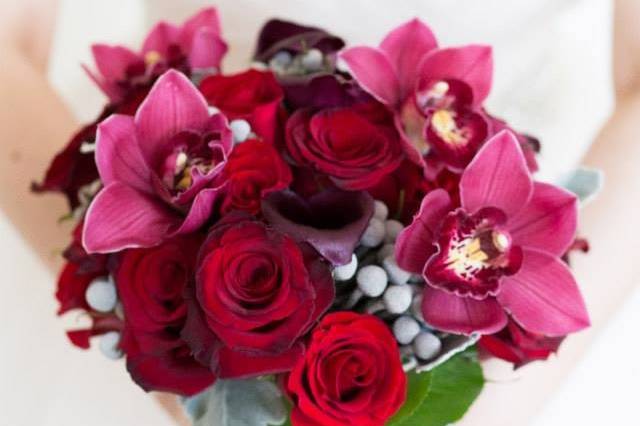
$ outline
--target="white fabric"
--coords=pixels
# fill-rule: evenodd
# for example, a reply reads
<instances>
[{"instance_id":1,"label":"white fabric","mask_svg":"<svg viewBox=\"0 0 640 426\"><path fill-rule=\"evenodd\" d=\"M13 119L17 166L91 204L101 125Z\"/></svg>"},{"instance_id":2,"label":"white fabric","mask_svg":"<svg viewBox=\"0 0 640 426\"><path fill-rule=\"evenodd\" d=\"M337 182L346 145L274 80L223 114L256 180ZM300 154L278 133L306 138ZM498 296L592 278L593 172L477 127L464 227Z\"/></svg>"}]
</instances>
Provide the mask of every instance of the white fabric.
<instances>
[{"instance_id":1,"label":"white fabric","mask_svg":"<svg viewBox=\"0 0 640 426\"><path fill-rule=\"evenodd\" d=\"M390 28L416 15L432 26L442 44L488 43L494 46L496 67L494 88L488 104L492 112L507 119L516 127L540 137L543 143L542 166L546 177L556 177L578 162L612 108L611 60L611 3L605 0L405 0L401 1L341 0L284 1L268 0L222 0L217 3L231 51L225 62L227 71L238 70L247 65L258 30L265 20L275 16L321 26L344 37L350 43L376 44ZM71 348L63 336L63 322L54 320L55 304L53 297L54 280L30 252L28 247L4 216L0 216L0 269L4 272L0 302L0 322L3 328L2 336L14 345L18 342L30 347L20 351L0 351L0 425L23 426L117 425L122 426L147 425L163 426L171 423L128 378L121 362L109 362L97 353L88 354ZM161 17L178 22L208 2L196 0L61 0L58 27L54 40L50 72L50 81L81 120L90 120L97 114L104 100L79 68L80 63L90 64L89 43L94 42L126 43L135 48L153 21Z\"/></svg>"}]
</instances>

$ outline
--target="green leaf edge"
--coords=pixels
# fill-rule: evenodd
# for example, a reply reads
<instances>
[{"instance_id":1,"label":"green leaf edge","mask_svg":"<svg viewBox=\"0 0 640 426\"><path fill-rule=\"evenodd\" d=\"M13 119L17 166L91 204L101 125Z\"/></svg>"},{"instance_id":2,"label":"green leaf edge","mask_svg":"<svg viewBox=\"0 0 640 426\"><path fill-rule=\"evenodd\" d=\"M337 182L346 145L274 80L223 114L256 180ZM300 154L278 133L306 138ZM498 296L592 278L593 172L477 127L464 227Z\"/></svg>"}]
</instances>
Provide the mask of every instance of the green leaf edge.
<instances>
[{"instance_id":1,"label":"green leaf edge","mask_svg":"<svg viewBox=\"0 0 640 426\"><path fill-rule=\"evenodd\" d=\"M414 408L408 413L403 412L407 403L405 403L399 412L387 422L387 426L413 426L417 425L426 426L445 426L460 420L466 413L481 392L485 382L481 366L478 361L476 348L473 347L453 357L442 365L427 373L409 373L408 377L414 376L423 378L424 374L429 374L428 390L420 396L420 404L412 404ZM457 411L452 415L445 415L445 419L434 410L431 415L428 410L423 416L419 411L422 406L429 397L433 398L432 392L434 383L437 379L436 373L444 371L454 363L464 359L472 363L469 377L475 384L467 398L466 406L461 412ZM436 399L442 396L435 394ZM421 419L415 418L420 414ZM409 388L407 393L411 392L411 388Z\"/></svg>"}]
</instances>

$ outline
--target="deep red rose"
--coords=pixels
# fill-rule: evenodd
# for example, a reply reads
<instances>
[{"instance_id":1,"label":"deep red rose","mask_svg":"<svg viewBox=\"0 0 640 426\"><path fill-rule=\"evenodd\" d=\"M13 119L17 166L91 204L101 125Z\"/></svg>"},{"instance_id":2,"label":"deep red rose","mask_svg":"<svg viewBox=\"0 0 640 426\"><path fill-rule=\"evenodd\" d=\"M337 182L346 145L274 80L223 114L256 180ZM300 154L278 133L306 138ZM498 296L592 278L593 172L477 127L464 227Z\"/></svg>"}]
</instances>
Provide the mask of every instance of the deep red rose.
<instances>
[{"instance_id":1,"label":"deep red rose","mask_svg":"<svg viewBox=\"0 0 640 426\"><path fill-rule=\"evenodd\" d=\"M196 297L189 309L189 318L183 334L198 357L210 365L215 374L221 378L246 377L288 371L305 350L301 338L327 309L334 299L334 286L329 268L310 247L299 246L289 237L279 233L245 215L231 214L212 229L200 253L196 284Z\"/></svg>"},{"instance_id":2,"label":"deep red rose","mask_svg":"<svg viewBox=\"0 0 640 426\"><path fill-rule=\"evenodd\" d=\"M269 193L287 188L292 178L290 168L272 145L259 140L253 139L236 146L233 150L224 169L224 178L228 181L227 190L222 206L222 213L225 214L232 210L240 210L255 214L260 210L261 200Z\"/></svg>"},{"instance_id":3,"label":"deep red rose","mask_svg":"<svg viewBox=\"0 0 640 426\"><path fill-rule=\"evenodd\" d=\"M565 337L549 337L542 335L529 332L525 330L514 321L510 320L506 327L496 334L482 336L479 342L479 346L493 356L504 360L513 363L515 368L521 367L531 362L539 360L546 360L551 354L556 353Z\"/></svg>"},{"instance_id":4,"label":"deep red rose","mask_svg":"<svg viewBox=\"0 0 640 426\"><path fill-rule=\"evenodd\" d=\"M329 176L338 187L350 190L368 189L377 184L382 178L395 170L402 161L403 156L399 137L387 113L378 104L368 103L353 107L328 109L317 112L307 109L299 110L292 115L286 124L286 144L288 152L296 163L311 167L317 172Z\"/></svg>"},{"instance_id":5,"label":"deep red rose","mask_svg":"<svg viewBox=\"0 0 640 426\"><path fill-rule=\"evenodd\" d=\"M114 331L122 329L122 321L113 313L101 313L92 310L87 303L85 296L88 287L94 279L105 276L106 271L83 271L81 265L70 261L65 264L58 279L57 288L55 296L59 303L57 314L62 315L73 310L80 310L85 311L91 323L91 325L86 328L68 330L66 333L72 344L82 349L88 349L90 346L90 337L101 335L109 331Z\"/></svg>"},{"instance_id":6,"label":"deep red rose","mask_svg":"<svg viewBox=\"0 0 640 426\"><path fill-rule=\"evenodd\" d=\"M63 253L63 257L69 262L77 265L77 272L81 274L95 274L95 276L104 276L108 275L107 264L109 259L109 255L103 254L91 254L87 253L82 244L82 234L84 222L82 219L76 225L72 234L72 240Z\"/></svg>"},{"instance_id":7,"label":"deep red rose","mask_svg":"<svg viewBox=\"0 0 640 426\"><path fill-rule=\"evenodd\" d=\"M293 426L334 426L355 425L382 426L399 409L406 399L407 385L396 342L386 325L374 315L363 315L352 312L340 312L327 315L314 329L306 354L297 364L285 380L285 387L294 404L291 419Z\"/></svg>"},{"instance_id":8,"label":"deep red rose","mask_svg":"<svg viewBox=\"0 0 640 426\"><path fill-rule=\"evenodd\" d=\"M230 120L243 119L249 122L254 133L260 136L269 143L274 143L279 131L279 123L282 112L282 106L283 92L272 73L251 69L241 73L230 75L213 75L206 78L200 83L200 89L209 104L221 110Z\"/></svg>"},{"instance_id":9,"label":"deep red rose","mask_svg":"<svg viewBox=\"0 0 640 426\"><path fill-rule=\"evenodd\" d=\"M67 335L73 345L86 350L90 347L90 338L111 331L122 329L122 321L113 313L101 313L92 310L88 304L85 296L88 287L94 279L108 276L108 271L106 267L108 257L104 255L88 255L81 244L82 221L75 228L72 241L65 251L64 256L67 261L59 275L55 296L59 303L58 316L73 310L84 310L92 323L88 328L67 330Z\"/></svg>"},{"instance_id":10,"label":"deep red rose","mask_svg":"<svg viewBox=\"0 0 640 426\"><path fill-rule=\"evenodd\" d=\"M55 296L59 303L58 316L74 309L79 309L90 310L85 298L86 289L92 281L102 275L100 272L83 273L78 264L71 262L67 262L63 268L59 276Z\"/></svg>"},{"instance_id":11,"label":"deep red rose","mask_svg":"<svg viewBox=\"0 0 640 426\"><path fill-rule=\"evenodd\" d=\"M127 250L120 255L114 272L114 276L124 311L125 321L121 346L127 357L127 368L135 382L148 391L153 390L173 392L185 395L192 395L203 390L214 382L214 377L207 368L195 360L185 342L181 339L180 334L186 318L186 308L184 294L187 286L193 283L196 260L201 238L194 236L177 238L152 248Z\"/></svg>"}]
</instances>

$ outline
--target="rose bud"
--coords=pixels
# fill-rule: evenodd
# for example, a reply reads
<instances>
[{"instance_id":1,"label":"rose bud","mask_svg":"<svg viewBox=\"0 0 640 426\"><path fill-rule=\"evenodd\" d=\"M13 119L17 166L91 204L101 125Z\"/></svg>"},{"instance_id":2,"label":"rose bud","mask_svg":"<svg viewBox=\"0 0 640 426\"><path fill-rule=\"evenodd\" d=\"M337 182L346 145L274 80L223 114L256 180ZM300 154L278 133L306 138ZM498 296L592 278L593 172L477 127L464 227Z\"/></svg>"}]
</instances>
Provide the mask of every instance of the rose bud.
<instances>
[{"instance_id":1,"label":"rose bud","mask_svg":"<svg viewBox=\"0 0 640 426\"><path fill-rule=\"evenodd\" d=\"M255 214L260 211L262 199L273 192L285 189L290 183L292 178L290 169L273 146L260 140L253 139L236 146L231 154L223 172L223 179L228 182L221 209L224 215L232 210L240 210Z\"/></svg>"},{"instance_id":2,"label":"rose bud","mask_svg":"<svg viewBox=\"0 0 640 426\"><path fill-rule=\"evenodd\" d=\"M555 337L550 337L539 334L532 333L525 330L514 321L510 320L506 327L497 333L492 335L482 336L479 342L479 346L491 355L514 364L514 368L519 368L531 362L539 360L546 360L551 354L556 353L565 336Z\"/></svg>"}]
</instances>

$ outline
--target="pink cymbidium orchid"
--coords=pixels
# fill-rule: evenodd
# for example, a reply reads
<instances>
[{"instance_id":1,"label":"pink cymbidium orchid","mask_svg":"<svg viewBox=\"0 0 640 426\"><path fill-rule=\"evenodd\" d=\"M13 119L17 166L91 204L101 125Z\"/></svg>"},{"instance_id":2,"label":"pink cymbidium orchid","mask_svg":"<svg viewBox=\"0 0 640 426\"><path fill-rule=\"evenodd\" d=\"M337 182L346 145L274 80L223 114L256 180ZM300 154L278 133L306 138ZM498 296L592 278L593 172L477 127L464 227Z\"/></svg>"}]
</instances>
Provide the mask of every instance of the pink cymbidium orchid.
<instances>
[{"instance_id":1,"label":"pink cymbidium orchid","mask_svg":"<svg viewBox=\"0 0 640 426\"><path fill-rule=\"evenodd\" d=\"M414 220L399 236L396 248L397 263L404 269L422 275L425 281L422 309L426 322L438 329L454 333L468 334L473 333L492 334L507 325L509 315L527 331L548 336L562 336L589 326L589 318L575 280L567 266L560 258L574 241L577 223L577 201L573 194L552 185L533 181L515 135L508 131L502 131L485 144L463 173L459 184L460 206L443 189L436 189L426 195Z\"/></svg>"},{"instance_id":2,"label":"pink cymbidium orchid","mask_svg":"<svg viewBox=\"0 0 640 426\"><path fill-rule=\"evenodd\" d=\"M214 72L220 70L220 63L228 48L221 36L221 30L217 10L211 7L204 9L190 18L180 26L165 22L158 23L149 33L145 39L140 53L133 51L125 47L116 45L96 44L91 47L97 73L85 67L88 74L112 102L119 102L137 85L149 83L168 69L173 68L188 74L195 72Z\"/></svg>"},{"instance_id":3,"label":"pink cymbidium orchid","mask_svg":"<svg viewBox=\"0 0 640 426\"><path fill-rule=\"evenodd\" d=\"M153 246L174 235L191 232L199 228L212 214L215 201L220 191L220 173L232 148L232 134L225 117L219 113L210 116L205 99L187 77L175 70L170 70L160 77L133 117L116 114L103 121L98 127L96 145L96 163L104 187L93 200L87 212L83 232L83 244L88 252L115 252L125 248Z\"/></svg>"},{"instance_id":4,"label":"pink cymbidium orchid","mask_svg":"<svg viewBox=\"0 0 640 426\"><path fill-rule=\"evenodd\" d=\"M436 40L430 28L419 20L414 19L392 30L384 39L378 48L360 46L346 49L338 56L345 62L356 81L374 97L394 110L396 115L396 124L403 135L408 155L415 163L424 164L424 156L431 150L452 169L459 171L471 160L480 146L490 134L490 122L480 106L488 95L491 87L493 66L490 46L477 45L449 48L438 48Z\"/></svg>"}]
</instances>

